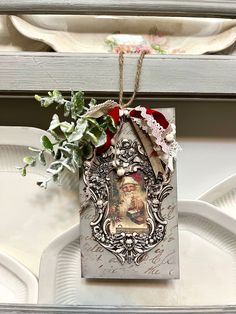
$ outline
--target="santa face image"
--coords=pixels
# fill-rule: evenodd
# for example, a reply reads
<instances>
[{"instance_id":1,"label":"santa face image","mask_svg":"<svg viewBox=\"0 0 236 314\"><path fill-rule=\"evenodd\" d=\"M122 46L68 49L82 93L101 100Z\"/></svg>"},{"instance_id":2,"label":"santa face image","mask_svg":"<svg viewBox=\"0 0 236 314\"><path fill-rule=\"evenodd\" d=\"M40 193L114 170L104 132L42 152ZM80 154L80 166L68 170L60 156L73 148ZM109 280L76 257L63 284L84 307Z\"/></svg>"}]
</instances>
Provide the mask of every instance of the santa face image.
<instances>
[{"instance_id":1,"label":"santa face image","mask_svg":"<svg viewBox=\"0 0 236 314\"><path fill-rule=\"evenodd\" d=\"M112 223L110 228L112 233L121 232L130 232L128 233L137 232L147 232L147 221L146 223L147 215L147 210L146 193L142 190L140 180L141 182L141 178L137 181L138 176L125 176L118 182L119 200L116 205L112 205L110 210Z\"/></svg>"}]
</instances>

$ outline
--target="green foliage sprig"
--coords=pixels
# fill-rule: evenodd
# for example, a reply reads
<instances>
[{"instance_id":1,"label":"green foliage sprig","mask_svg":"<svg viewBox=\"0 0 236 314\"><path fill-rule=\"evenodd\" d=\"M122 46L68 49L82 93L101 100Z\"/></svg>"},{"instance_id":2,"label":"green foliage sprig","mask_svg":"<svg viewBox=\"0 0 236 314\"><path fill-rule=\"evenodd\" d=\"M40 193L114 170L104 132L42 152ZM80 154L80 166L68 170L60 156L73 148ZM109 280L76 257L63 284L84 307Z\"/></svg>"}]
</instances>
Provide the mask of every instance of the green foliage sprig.
<instances>
[{"instance_id":1,"label":"green foliage sprig","mask_svg":"<svg viewBox=\"0 0 236 314\"><path fill-rule=\"evenodd\" d=\"M47 188L48 182L52 180L57 183L61 173L66 169L74 173L80 168L84 160L92 158L94 149L105 144L107 139L106 132L108 128L113 134L116 130L116 125L112 117L106 114L98 118L95 118L89 115L89 111L96 106L96 100L92 99L86 105L83 92L72 92L70 100L66 100L59 91L55 90L51 92L48 92L48 96L44 97L35 94L35 99L40 102L42 107L46 108L55 103L57 109L63 109L64 115L68 121L61 121L57 114L53 115L48 131L54 140L50 140L45 134L41 138L42 149L28 148L35 154L32 156L27 156L23 158L24 165L18 168L23 176L26 176L28 167L34 167L38 162L46 166L45 152L49 152L53 159L46 171L52 175L47 180L36 182L40 187Z\"/></svg>"}]
</instances>

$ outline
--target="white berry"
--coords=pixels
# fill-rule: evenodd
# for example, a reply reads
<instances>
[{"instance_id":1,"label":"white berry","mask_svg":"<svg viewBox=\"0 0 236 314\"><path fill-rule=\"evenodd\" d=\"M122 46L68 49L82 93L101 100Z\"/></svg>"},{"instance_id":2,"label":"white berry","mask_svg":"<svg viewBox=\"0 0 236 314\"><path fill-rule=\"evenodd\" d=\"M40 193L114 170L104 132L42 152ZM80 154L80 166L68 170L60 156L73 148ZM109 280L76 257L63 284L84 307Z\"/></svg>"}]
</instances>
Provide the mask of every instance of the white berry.
<instances>
[{"instance_id":1,"label":"white berry","mask_svg":"<svg viewBox=\"0 0 236 314\"><path fill-rule=\"evenodd\" d=\"M126 117L127 116L129 115L129 110L125 109L123 113Z\"/></svg>"},{"instance_id":2,"label":"white berry","mask_svg":"<svg viewBox=\"0 0 236 314\"><path fill-rule=\"evenodd\" d=\"M170 133L166 135L166 141L168 142L172 142L174 139L174 134L172 133Z\"/></svg>"},{"instance_id":3,"label":"white berry","mask_svg":"<svg viewBox=\"0 0 236 314\"><path fill-rule=\"evenodd\" d=\"M120 109L119 111L119 115L121 118L124 114L124 110Z\"/></svg>"},{"instance_id":4,"label":"white berry","mask_svg":"<svg viewBox=\"0 0 236 314\"><path fill-rule=\"evenodd\" d=\"M167 161L169 157L168 154L165 153L160 156L163 161Z\"/></svg>"},{"instance_id":5,"label":"white berry","mask_svg":"<svg viewBox=\"0 0 236 314\"><path fill-rule=\"evenodd\" d=\"M126 173L125 172L124 168L119 168L117 171L117 175L120 176L122 176Z\"/></svg>"}]
</instances>

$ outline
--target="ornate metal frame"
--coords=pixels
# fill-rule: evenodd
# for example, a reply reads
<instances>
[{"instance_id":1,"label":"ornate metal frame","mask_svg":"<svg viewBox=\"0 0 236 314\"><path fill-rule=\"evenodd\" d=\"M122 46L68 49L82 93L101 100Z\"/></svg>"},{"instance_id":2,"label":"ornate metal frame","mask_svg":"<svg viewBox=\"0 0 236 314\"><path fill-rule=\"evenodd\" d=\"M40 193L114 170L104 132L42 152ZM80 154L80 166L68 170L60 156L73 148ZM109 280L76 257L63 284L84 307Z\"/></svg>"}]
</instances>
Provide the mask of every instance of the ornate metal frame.
<instances>
[{"instance_id":1,"label":"ornate metal frame","mask_svg":"<svg viewBox=\"0 0 236 314\"><path fill-rule=\"evenodd\" d=\"M95 219L90 223L92 230L92 235L97 242L117 257L121 264L134 262L137 265L139 265L145 253L151 250L163 240L166 232L167 221L162 217L161 210L162 201L167 197L172 189L170 182L170 173L167 169L164 174L160 172L156 177L149 160L142 146L135 140L121 139L116 145L116 147L112 146L108 151L101 156L97 156L95 160L84 162L84 180L86 188L89 192L95 207ZM125 232L111 234L109 227L111 220L108 216L109 206L109 195L111 187L111 172L115 170L117 166L122 167L125 171L125 175L129 175L141 171L143 175L144 185L147 195L147 207L148 213L147 224L149 229L149 233Z\"/></svg>"}]
</instances>

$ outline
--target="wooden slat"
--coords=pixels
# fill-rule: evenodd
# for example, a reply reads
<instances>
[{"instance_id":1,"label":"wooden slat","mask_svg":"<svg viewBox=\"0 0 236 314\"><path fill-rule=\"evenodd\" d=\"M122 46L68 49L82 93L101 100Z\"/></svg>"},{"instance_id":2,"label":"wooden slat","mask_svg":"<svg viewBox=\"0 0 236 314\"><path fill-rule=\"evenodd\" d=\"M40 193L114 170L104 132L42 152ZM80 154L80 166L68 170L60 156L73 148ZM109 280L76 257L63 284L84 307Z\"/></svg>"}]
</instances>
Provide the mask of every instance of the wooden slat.
<instances>
[{"instance_id":1,"label":"wooden slat","mask_svg":"<svg viewBox=\"0 0 236 314\"><path fill-rule=\"evenodd\" d=\"M212 313L216 314L220 313L231 314L235 314L236 306L231 306L197 307L137 307L133 307L111 306L113 307L105 306L56 306L24 305L0 305L0 314L23 314L27 313L48 314L73 313L93 314L96 313L108 314L112 313L119 314L168 314L208 314Z\"/></svg>"},{"instance_id":2,"label":"wooden slat","mask_svg":"<svg viewBox=\"0 0 236 314\"><path fill-rule=\"evenodd\" d=\"M137 15L164 15L197 16L229 16L233 17L236 16L236 0L230 0L225 1L219 0L205 0L200 1L188 0L184 0L180 1L176 0L128 0L130 1L111 0L62 0L0 0L0 11L2 14L9 13L14 14L23 13L28 14L33 13L56 14L88 14L86 15L96 14Z\"/></svg>"},{"instance_id":3,"label":"wooden slat","mask_svg":"<svg viewBox=\"0 0 236 314\"><path fill-rule=\"evenodd\" d=\"M0 93L14 92L21 93L25 92L46 91L54 89L58 89L62 91L78 90L82 90L86 92L101 92L118 93L119 85L118 56L109 54L68 54L46 53L16 53L8 54L0 53ZM146 56L143 66L140 88L140 95L147 93L170 95L184 95L196 97L198 95L214 95L215 98L220 95L235 96L236 94L235 82L236 72L236 56L164 56ZM124 88L126 92L133 92L133 87L137 60L137 56L129 56L125 56L125 79Z\"/></svg>"}]
</instances>

